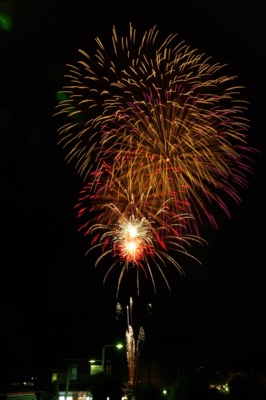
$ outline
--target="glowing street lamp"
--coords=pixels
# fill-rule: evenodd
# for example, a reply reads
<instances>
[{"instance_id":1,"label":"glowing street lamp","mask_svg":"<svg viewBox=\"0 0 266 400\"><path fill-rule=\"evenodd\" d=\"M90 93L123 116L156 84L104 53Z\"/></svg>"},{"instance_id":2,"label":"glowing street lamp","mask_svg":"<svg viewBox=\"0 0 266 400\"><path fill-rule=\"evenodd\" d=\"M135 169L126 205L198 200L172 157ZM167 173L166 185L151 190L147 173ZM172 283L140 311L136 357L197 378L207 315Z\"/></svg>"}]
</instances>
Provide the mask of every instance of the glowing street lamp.
<instances>
[{"instance_id":1,"label":"glowing street lamp","mask_svg":"<svg viewBox=\"0 0 266 400\"><path fill-rule=\"evenodd\" d=\"M124 347L123 344L119 343L120 344L109 344L105 345L102 349L102 358L101 362L102 368L102 372L106 371L105 370L105 352L106 348L111 347L117 347L115 348L120 349Z\"/></svg>"}]
</instances>

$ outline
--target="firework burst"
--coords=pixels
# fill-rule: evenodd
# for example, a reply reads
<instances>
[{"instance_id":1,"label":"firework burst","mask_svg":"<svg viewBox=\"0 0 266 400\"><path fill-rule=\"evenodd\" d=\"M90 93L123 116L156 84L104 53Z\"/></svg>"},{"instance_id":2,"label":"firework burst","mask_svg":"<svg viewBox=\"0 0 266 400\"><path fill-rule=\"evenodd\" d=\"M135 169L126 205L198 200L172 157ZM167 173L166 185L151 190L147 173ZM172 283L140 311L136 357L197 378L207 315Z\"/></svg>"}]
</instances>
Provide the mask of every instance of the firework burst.
<instances>
[{"instance_id":1,"label":"firework burst","mask_svg":"<svg viewBox=\"0 0 266 400\"><path fill-rule=\"evenodd\" d=\"M111 193L108 197L110 203L101 203L106 200L105 196L92 196L84 189L77 205L79 218L85 220L80 229L85 231L85 235L92 236L91 244L88 253L98 248L102 250L94 265L99 266L109 255L112 262L105 274L104 283L111 272L119 271L119 275L117 287L117 297L122 280L129 269L135 268L137 275L137 292L140 293L140 275L150 279L156 293L156 283L154 277L154 270L159 271L160 275L167 286L170 290L167 275L167 266L171 265L182 274L183 270L179 262L168 252L172 250L175 254L184 255L190 259L199 262L189 251L194 242L201 244L206 243L199 236L190 234L190 220L192 216L184 214L177 214L171 210L172 198L159 205L160 208L150 206L152 202L152 194L148 192L141 196L125 193L125 198L119 197L112 198ZM83 205L91 202L94 206L90 208ZM92 222L91 216L93 212L94 218ZM157 200L154 204L159 204Z\"/></svg>"},{"instance_id":2,"label":"firework burst","mask_svg":"<svg viewBox=\"0 0 266 400\"><path fill-rule=\"evenodd\" d=\"M129 164L133 164L141 182L152 180L154 190L164 193L167 198L172 197L171 193L175 192L178 199L188 206L187 211L197 217L198 222L204 214L213 226L217 226L210 207L211 203L218 204L229 216L230 212L223 197L228 196L238 202L241 201L236 188L247 186L246 175L251 172L250 163L250 154L253 150L247 146L247 132L249 128L249 122L243 114L247 107L247 103L241 99L242 87L235 85L236 76L221 75L221 71L225 66L218 63L212 64L209 58L192 49L183 42L176 41L177 35L169 35L162 44L157 45L159 31L155 27L145 33L137 46L136 30L130 24L129 37L119 39L114 26L113 31L113 56L108 54L100 39L96 38L97 48L94 58L80 50L83 59L74 66L69 66L69 73L67 77L70 82L63 91L67 98L60 102L58 114L66 114L68 122L59 129L60 143L69 149L66 157L67 161L76 160L77 172L87 180L91 180L90 172L102 171L105 163L112 166L113 173L111 179L116 180L128 173Z\"/></svg>"},{"instance_id":3,"label":"firework burst","mask_svg":"<svg viewBox=\"0 0 266 400\"><path fill-rule=\"evenodd\" d=\"M67 117L67 122L59 128L59 142L66 150L66 161L75 163L76 171L86 182L77 205L81 228L86 235L93 234L91 248L100 247L103 254L97 259L96 265L106 256L112 254L115 260L106 273L105 279L113 269L121 265L118 286L130 266L150 277L155 288L151 263L156 266L169 287L164 271L167 262L182 272L179 262L168 254L170 249L190 255L187 249L192 241L203 242L200 236L201 227L208 223L216 229L218 225L212 207L217 205L230 217L228 203L231 198L237 203L241 200L238 190L247 186L247 177L252 171L251 165L253 149L247 145L248 120L244 115L248 104L240 98L243 87L236 85L237 76L227 76L222 72L226 65L212 63L210 58L192 49L183 41L179 41L174 33L159 44L159 32L155 26L137 40L136 31L130 23L129 37L119 37L114 26L112 38L112 50L107 52L101 40L96 38L96 51L93 58L80 49L81 59L74 65L68 65L67 83L62 91L63 98L58 105L56 114Z\"/></svg>"}]
</instances>

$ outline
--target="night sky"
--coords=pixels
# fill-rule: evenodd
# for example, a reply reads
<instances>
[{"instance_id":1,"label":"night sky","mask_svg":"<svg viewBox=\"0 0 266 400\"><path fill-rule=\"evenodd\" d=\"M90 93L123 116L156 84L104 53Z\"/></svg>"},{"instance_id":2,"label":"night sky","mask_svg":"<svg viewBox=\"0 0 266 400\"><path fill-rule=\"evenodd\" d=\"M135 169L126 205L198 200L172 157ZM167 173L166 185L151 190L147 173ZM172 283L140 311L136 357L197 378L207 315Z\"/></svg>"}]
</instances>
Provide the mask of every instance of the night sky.
<instances>
[{"instance_id":1,"label":"night sky","mask_svg":"<svg viewBox=\"0 0 266 400\"><path fill-rule=\"evenodd\" d=\"M38 2L27 0L0 1L0 16L9 16L11 23L8 27L1 25L0 35L1 57L1 99L0 112L1 168L0 172L1 252L0 354L2 375L12 375L13 371L40 370L52 367L63 357L100 357L102 346L125 338L126 316L117 316L115 295L116 281L110 277L104 287L102 283L103 271L94 268L93 257L84 257L89 245L78 229L74 207L83 184L72 165L65 162L64 153L58 143L58 122L54 116L57 92L62 88L66 63L76 63L79 47L87 52L95 49L94 38L99 36L104 43L110 43L113 25L126 36L131 21L139 35L156 25L162 37L175 32L192 47L212 57L213 61L229 65L230 74L238 76L241 84L245 86L244 97L250 104L246 115L251 121L249 144L261 152L254 155L254 174L249 177L249 187L239 192L243 203L231 205L231 220L218 211L219 231L207 229L202 234L209 244L195 250L203 265L192 263L185 265L186 277L170 272L172 293L159 283L156 295L144 285L140 298L134 298L133 313L136 328L142 324L147 331L147 343L154 359L172 361L174 366L187 362L249 367L260 364L266 355L265 284L264 278L265 252L264 235L265 217L264 192L265 172L265 72L264 13L258 1L248 3L224 1L214 7L211 1L195 2L191 1L165 0L158 6L152 1L95 1L75 0ZM125 286L121 300L123 311L129 301L129 289Z\"/></svg>"}]
</instances>

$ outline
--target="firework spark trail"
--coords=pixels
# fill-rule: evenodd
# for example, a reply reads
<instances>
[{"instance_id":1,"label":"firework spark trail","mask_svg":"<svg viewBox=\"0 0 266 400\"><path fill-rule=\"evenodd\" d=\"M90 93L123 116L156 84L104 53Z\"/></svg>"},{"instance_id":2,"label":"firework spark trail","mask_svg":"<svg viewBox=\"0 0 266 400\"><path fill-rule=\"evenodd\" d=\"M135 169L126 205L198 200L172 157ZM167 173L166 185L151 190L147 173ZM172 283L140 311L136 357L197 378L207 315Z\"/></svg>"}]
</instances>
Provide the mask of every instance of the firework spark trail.
<instances>
[{"instance_id":1,"label":"firework spark trail","mask_svg":"<svg viewBox=\"0 0 266 400\"><path fill-rule=\"evenodd\" d=\"M129 371L129 382L131 385L135 385L136 383L138 366L140 353L140 347L143 342L145 339L145 333L143 328L141 327L139 330L138 336L136 342L134 336L134 331L131 325L127 328L126 334L127 356L128 365Z\"/></svg>"},{"instance_id":2,"label":"firework spark trail","mask_svg":"<svg viewBox=\"0 0 266 400\"><path fill-rule=\"evenodd\" d=\"M64 97L58 105L56 115L67 117L67 122L59 128L59 142L66 150L66 162L74 162L78 173L86 183L76 206L84 235L93 234L92 248L99 247L103 251L96 264L108 255L117 256L104 278L123 261L118 283L118 288L130 264L136 266L138 277L141 270L150 278L155 289L152 263L158 270L169 288L164 270L168 261L178 270L183 271L178 262L168 253L172 249L193 257L188 251L193 241L204 243L200 236L201 227L209 223L214 229L218 226L212 207L217 205L230 217L228 203L231 198L238 204L241 200L238 190L247 186L247 177L252 171L252 153L256 151L247 145L249 121L244 115L248 103L241 99L242 87L236 84L237 77L223 74L224 65L212 63L210 58L189 47L184 41L176 41L177 35L169 35L162 43L157 45L159 33L155 25L138 42L135 28L130 24L128 37L119 37L114 26L112 35L113 54L108 53L100 39L96 38L97 48L93 58L80 49L81 60L75 65L68 65L67 83L61 92ZM134 240L128 238L130 226L138 231Z\"/></svg>"},{"instance_id":3,"label":"firework spark trail","mask_svg":"<svg viewBox=\"0 0 266 400\"><path fill-rule=\"evenodd\" d=\"M136 385L137 373L139 365L140 349L144 342L145 338L145 332L142 326L139 329L137 338L135 340L134 333L132 317L133 305L133 300L130 296L130 306L127 306L127 328L125 337L126 337L127 356L129 375L129 381L128 381L130 385Z\"/></svg>"}]
</instances>

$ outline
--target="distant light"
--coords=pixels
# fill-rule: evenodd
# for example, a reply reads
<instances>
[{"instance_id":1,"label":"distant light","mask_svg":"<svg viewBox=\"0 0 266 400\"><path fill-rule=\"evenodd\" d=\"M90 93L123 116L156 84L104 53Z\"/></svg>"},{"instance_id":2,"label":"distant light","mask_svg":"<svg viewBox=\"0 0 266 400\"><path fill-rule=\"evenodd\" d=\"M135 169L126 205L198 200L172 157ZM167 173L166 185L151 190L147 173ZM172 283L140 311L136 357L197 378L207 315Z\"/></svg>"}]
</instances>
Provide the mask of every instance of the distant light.
<instances>
[{"instance_id":1,"label":"distant light","mask_svg":"<svg viewBox=\"0 0 266 400\"><path fill-rule=\"evenodd\" d=\"M0 13L0 29L6 31L11 31L14 27L14 25L10 15L6 13Z\"/></svg>"}]
</instances>

